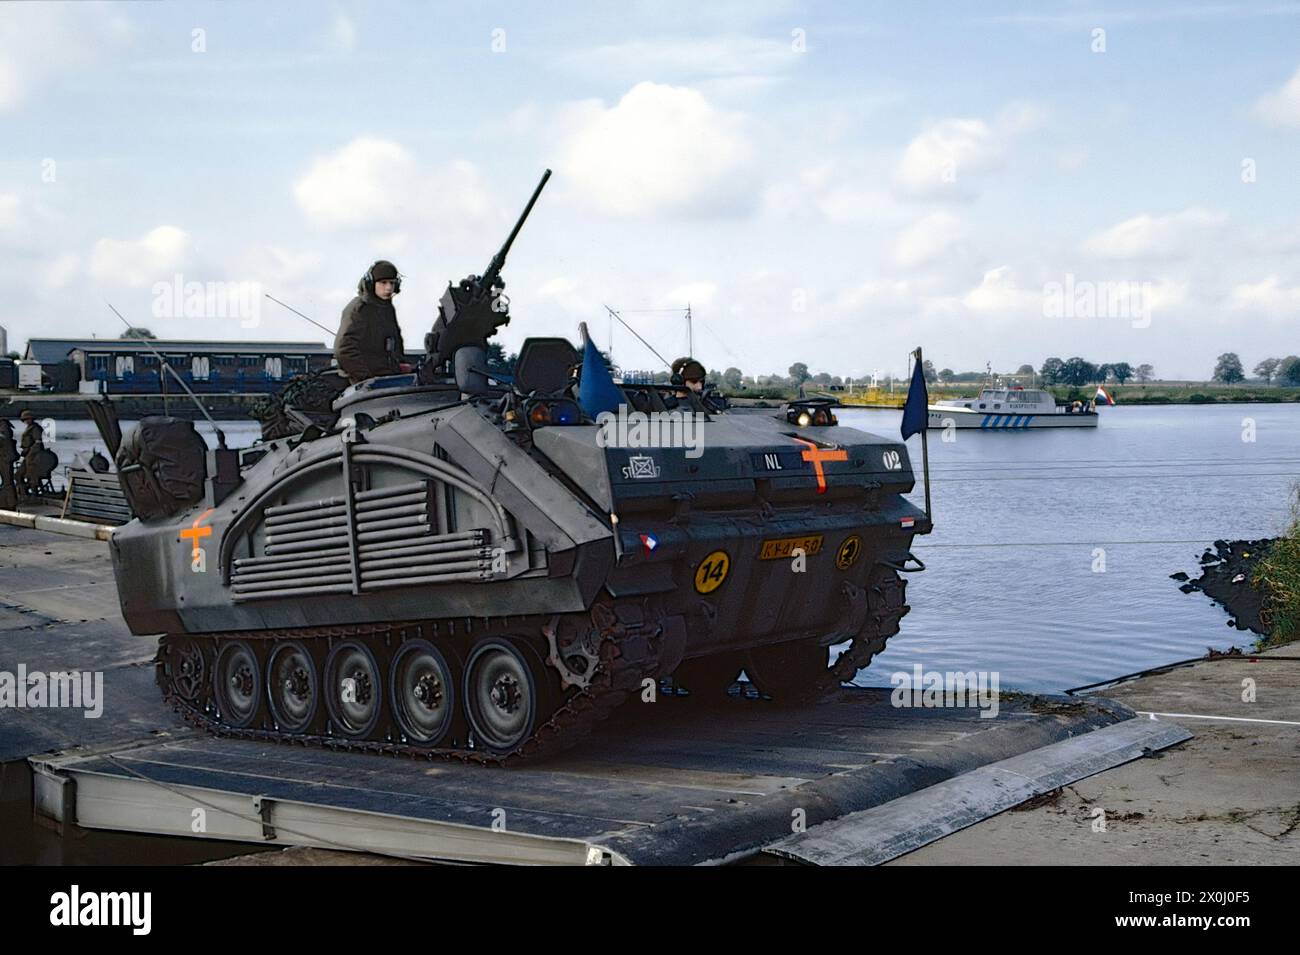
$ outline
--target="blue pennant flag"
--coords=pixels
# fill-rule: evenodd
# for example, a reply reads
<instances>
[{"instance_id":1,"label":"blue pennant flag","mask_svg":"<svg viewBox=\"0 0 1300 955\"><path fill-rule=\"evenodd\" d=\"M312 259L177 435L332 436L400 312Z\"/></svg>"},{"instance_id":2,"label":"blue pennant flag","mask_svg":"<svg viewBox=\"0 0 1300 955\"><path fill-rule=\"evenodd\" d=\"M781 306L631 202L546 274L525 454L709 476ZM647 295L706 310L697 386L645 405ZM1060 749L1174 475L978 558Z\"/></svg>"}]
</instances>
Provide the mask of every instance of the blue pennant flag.
<instances>
[{"instance_id":1,"label":"blue pennant flag","mask_svg":"<svg viewBox=\"0 0 1300 955\"><path fill-rule=\"evenodd\" d=\"M928 392L921 360L918 354L903 411L901 429L901 434L904 440L926 429L928 417Z\"/></svg>"},{"instance_id":2,"label":"blue pennant flag","mask_svg":"<svg viewBox=\"0 0 1300 955\"><path fill-rule=\"evenodd\" d=\"M588 335L583 324L584 351L579 390L579 403L585 413L593 419L602 412L617 412L620 405L626 403L626 398L613 380L604 359Z\"/></svg>"}]
</instances>

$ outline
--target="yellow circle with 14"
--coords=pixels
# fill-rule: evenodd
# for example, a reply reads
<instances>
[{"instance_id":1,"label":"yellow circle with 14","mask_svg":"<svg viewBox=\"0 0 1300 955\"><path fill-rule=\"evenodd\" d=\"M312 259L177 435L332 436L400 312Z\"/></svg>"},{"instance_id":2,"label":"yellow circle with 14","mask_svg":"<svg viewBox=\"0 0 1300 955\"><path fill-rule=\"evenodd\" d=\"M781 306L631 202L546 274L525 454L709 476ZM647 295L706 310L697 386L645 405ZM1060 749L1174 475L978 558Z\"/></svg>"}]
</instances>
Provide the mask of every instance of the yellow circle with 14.
<instances>
[{"instance_id":1,"label":"yellow circle with 14","mask_svg":"<svg viewBox=\"0 0 1300 955\"><path fill-rule=\"evenodd\" d=\"M694 577L695 590L703 595L713 592L725 582L730 569L730 557L724 550L715 550L706 556L697 567Z\"/></svg>"}]
</instances>

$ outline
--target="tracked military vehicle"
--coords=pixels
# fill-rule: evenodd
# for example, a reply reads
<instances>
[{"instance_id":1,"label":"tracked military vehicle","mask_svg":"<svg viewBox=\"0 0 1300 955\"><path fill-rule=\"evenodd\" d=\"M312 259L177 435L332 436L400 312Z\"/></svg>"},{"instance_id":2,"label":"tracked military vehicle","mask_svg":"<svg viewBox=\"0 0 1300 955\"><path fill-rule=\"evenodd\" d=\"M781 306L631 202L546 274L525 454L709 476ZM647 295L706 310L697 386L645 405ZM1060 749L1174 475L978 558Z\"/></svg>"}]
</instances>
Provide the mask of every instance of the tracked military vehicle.
<instances>
[{"instance_id":1,"label":"tracked military vehicle","mask_svg":"<svg viewBox=\"0 0 1300 955\"><path fill-rule=\"evenodd\" d=\"M523 344L511 381L494 380L484 361L488 338L511 317L500 274L507 253L546 181L544 176L511 234L483 274L447 287L418 372L353 385L333 402L336 421L242 449L207 449L188 422L149 418L115 447L121 480L137 517L113 534L111 547L123 614L133 633L162 634L155 666L162 693L189 721L222 735L495 763L566 748L617 706L669 677L695 697L721 696L742 670L775 701L807 702L851 679L900 627L912 536L929 530L923 513L904 498L914 479L904 444L839 425L827 404L812 401L769 412L720 411L689 391L649 385L623 387L624 411L689 413L698 426L691 447L641 440L622 446L578 404L579 350L562 338L531 338Z\"/></svg>"}]
</instances>

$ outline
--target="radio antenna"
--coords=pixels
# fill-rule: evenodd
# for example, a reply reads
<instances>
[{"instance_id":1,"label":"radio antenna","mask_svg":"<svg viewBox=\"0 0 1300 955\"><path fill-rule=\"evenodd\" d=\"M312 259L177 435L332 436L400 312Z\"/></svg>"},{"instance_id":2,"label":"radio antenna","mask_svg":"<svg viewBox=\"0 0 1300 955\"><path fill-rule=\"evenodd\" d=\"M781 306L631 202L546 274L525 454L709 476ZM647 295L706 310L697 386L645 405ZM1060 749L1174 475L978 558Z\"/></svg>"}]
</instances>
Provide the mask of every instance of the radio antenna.
<instances>
[{"instance_id":1,"label":"radio antenna","mask_svg":"<svg viewBox=\"0 0 1300 955\"><path fill-rule=\"evenodd\" d=\"M654 354L671 370L671 363L669 362L634 329L622 317L619 313L607 305L604 306L611 316L626 328L644 345Z\"/></svg>"},{"instance_id":2,"label":"radio antenna","mask_svg":"<svg viewBox=\"0 0 1300 955\"><path fill-rule=\"evenodd\" d=\"M337 332L332 330L284 302L267 293L263 295L273 302L283 307L331 335L336 336Z\"/></svg>"},{"instance_id":3,"label":"radio antenna","mask_svg":"<svg viewBox=\"0 0 1300 955\"><path fill-rule=\"evenodd\" d=\"M161 367L172 375L186 393L194 402L204 417L211 425L218 439L219 448L226 449L226 441L224 433L217 424L182 377L170 366L160 352L144 337L134 339L145 344L160 362ZM105 304L117 315L127 327L128 331L134 328L126 318L110 303L105 300Z\"/></svg>"}]
</instances>

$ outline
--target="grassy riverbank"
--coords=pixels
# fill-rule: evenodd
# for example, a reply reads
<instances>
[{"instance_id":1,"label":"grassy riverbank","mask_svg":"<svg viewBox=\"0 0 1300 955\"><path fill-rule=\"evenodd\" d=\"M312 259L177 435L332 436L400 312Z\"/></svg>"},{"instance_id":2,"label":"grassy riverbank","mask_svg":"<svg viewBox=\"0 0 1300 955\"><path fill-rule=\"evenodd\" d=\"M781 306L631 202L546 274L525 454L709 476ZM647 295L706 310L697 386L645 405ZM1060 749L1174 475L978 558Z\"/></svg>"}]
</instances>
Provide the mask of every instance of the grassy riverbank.
<instances>
[{"instance_id":1,"label":"grassy riverbank","mask_svg":"<svg viewBox=\"0 0 1300 955\"><path fill-rule=\"evenodd\" d=\"M1298 490L1291 523L1284 535L1274 540L1254 573L1251 583L1264 597L1262 615L1269 635L1260 641L1260 646L1276 646L1300 640L1300 490Z\"/></svg>"}]
</instances>

